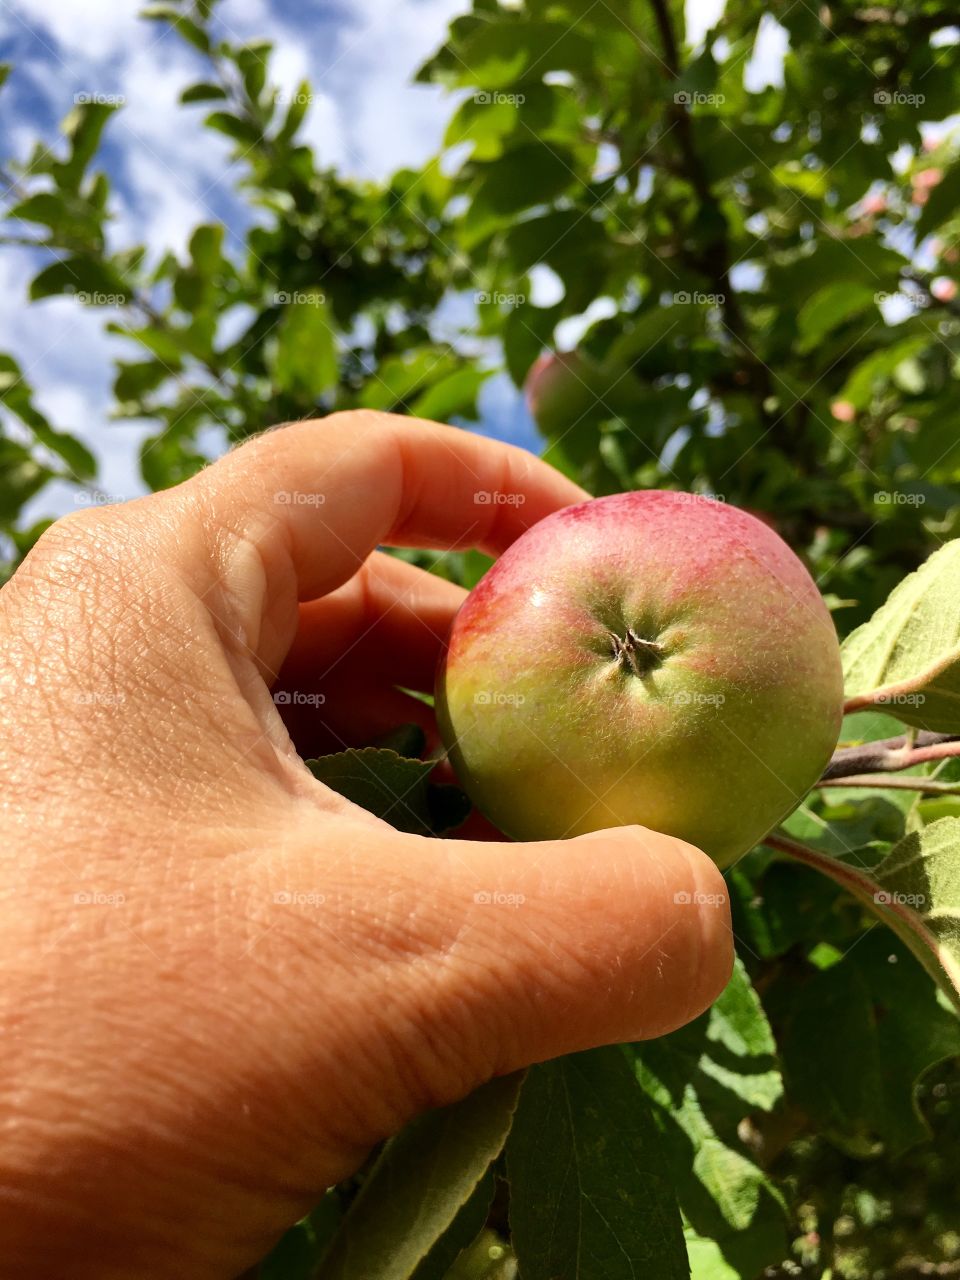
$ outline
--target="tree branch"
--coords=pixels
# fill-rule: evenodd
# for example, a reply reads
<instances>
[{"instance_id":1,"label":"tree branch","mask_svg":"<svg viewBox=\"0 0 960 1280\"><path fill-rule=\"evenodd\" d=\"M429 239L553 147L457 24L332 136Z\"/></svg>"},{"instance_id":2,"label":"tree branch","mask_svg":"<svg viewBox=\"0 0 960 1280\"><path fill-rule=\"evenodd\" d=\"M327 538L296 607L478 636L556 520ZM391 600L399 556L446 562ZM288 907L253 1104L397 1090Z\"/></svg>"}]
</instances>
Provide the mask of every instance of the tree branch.
<instances>
[{"instance_id":1,"label":"tree branch","mask_svg":"<svg viewBox=\"0 0 960 1280\"><path fill-rule=\"evenodd\" d=\"M960 756L960 735L943 734L921 731L912 738L906 735L867 743L861 746L838 749L822 775L821 784L858 775L900 771L924 763Z\"/></svg>"},{"instance_id":2,"label":"tree branch","mask_svg":"<svg viewBox=\"0 0 960 1280\"><path fill-rule=\"evenodd\" d=\"M711 242L693 264L710 280L713 291L724 299L721 308L725 326L742 351L751 386L759 401L761 418L767 418L767 413L763 406L772 394L769 371L753 352L745 319L730 281L731 255L728 220L711 186L708 173L696 144L693 120L682 102L670 101L667 110L678 137L682 158L683 175L691 184L704 209L709 211L717 231ZM682 73L680 54L666 0L650 0L663 48L663 71L666 79L676 81Z\"/></svg>"},{"instance_id":3,"label":"tree branch","mask_svg":"<svg viewBox=\"0 0 960 1280\"><path fill-rule=\"evenodd\" d=\"M934 795L960 795L960 783L953 783L920 776L896 777L884 775L882 779L875 774L864 774L819 781L816 785L820 788L853 787L867 787L877 789L894 789L907 790Z\"/></svg>"}]
</instances>

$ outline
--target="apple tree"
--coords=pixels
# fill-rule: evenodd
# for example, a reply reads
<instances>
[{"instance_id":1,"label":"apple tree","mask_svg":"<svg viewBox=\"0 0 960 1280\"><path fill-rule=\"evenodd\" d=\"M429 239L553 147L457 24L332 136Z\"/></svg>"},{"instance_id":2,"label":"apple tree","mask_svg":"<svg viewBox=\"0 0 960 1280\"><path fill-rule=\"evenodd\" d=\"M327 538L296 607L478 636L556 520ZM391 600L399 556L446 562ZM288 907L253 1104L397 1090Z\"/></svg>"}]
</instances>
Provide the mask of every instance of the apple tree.
<instances>
[{"instance_id":1,"label":"apple tree","mask_svg":"<svg viewBox=\"0 0 960 1280\"><path fill-rule=\"evenodd\" d=\"M607 1047L493 1082L456 1107L420 1118L326 1197L257 1270L262 1280L558 1280L743 1280L800 1275L856 1279L955 1273L960 1261L955 1155L960 1136L960 389L959 143L947 124L960 84L956 13L932 0L900 6L731 4L703 39L690 38L677 0L473 0L419 76L452 91L443 156L374 185L322 168L299 134L311 87L272 83L269 40L240 45L224 37L213 0L184 0L145 11L196 52L199 79L183 93L184 120L230 138L251 217L232 240L215 221L195 228L185 254L115 242L110 187L97 156L114 107L90 102L71 109L60 137L3 166L8 242L29 243L38 261L29 304L63 293L110 300L103 321L127 346L114 371L115 416L154 424L140 461L148 487L170 486L202 466L214 440L224 449L275 422L365 406L475 425L487 383L524 388L549 460L598 495L649 487L688 490L747 508L773 525L809 566L843 639L846 712L839 746L821 779L783 824L726 872L739 957L730 985L707 1015L658 1042ZM0 536L11 568L40 531L19 515L52 478L92 484L96 462L65 428L45 419L15 360L0 355ZM463 796L437 782L421 734L400 725L388 743L362 744L308 763L317 777L397 825L442 836L465 818ZM487 565L479 554L409 554L470 587Z\"/></svg>"}]
</instances>

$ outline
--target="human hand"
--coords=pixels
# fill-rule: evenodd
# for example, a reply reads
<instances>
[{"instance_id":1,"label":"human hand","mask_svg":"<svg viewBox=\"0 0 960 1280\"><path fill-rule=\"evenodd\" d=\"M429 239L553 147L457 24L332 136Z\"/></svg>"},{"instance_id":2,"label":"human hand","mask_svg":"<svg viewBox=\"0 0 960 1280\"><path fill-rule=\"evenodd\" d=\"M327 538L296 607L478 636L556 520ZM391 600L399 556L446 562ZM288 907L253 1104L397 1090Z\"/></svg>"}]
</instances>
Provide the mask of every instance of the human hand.
<instances>
[{"instance_id":1,"label":"human hand","mask_svg":"<svg viewBox=\"0 0 960 1280\"><path fill-rule=\"evenodd\" d=\"M583 496L573 485L528 454L446 427L366 413L340 414L263 435L175 489L120 506L86 511L55 524L0 595L0 676L3 881L0 896L4 1069L0 1097L0 1249L10 1276L228 1279L250 1265L332 1184L356 1169L370 1147L421 1110L459 1098L490 1077L584 1047L663 1034L704 1010L728 979L732 947L721 877L707 857L675 839L633 827L562 841L521 844L404 835L328 790L307 772L269 692L276 681L325 693L314 750L357 741L429 712L395 687L425 689L462 591L373 550L379 544L502 550L532 522ZM486 889L523 895L523 909L497 910L474 900ZM524 495L523 504L475 504L478 489Z\"/></svg>"}]
</instances>

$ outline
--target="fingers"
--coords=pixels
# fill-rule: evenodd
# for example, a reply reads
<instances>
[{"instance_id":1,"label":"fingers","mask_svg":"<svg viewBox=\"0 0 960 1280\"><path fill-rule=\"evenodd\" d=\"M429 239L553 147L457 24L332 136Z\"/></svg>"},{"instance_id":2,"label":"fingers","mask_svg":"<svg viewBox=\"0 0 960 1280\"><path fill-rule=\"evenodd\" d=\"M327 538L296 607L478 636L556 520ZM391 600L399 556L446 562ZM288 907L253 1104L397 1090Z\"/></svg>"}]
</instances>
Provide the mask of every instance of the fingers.
<instances>
[{"instance_id":1,"label":"fingers","mask_svg":"<svg viewBox=\"0 0 960 1280\"><path fill-rule=\"evenodd\" d=\"M363 671L369 679L384 676L391 684L431 693L437 665L452 621L467 592L429 572L382 553L374 553L348 582L322 599L301 604L297 635L284 665L282 676L292 687L303 687L313 681L318 689L343 681L350 671Z\"/></svg>"},{"instance_id":2,"label":"fingers","mask_svg":"<svg viewBox=\"0 0 960 1280\"><path fill-rule=\"evenodd\" d=\"M349 863L338 863L338 891L320 882L315 848L295 851L283 863L284 883L324 896L324 910L336 909L335 932L357 1016L370 1044L355 1045L354 1062L377 1061L381 1073L360 1110L371 1117L371 1142L421 1107L451 1101L493 1075L588 1047L662 1035L701 1013L723 989L732 966L732 942L724 881L714 864L699 851L675 839L640 828L622 828L566 841L511 845L455 840L435 842L362 830L351 834ZM305 966L296 979L303 991L315 989L310 946L322 913L316 911L288 919L294 938L276 928L270 937Z\"/></svg>"},{"instance_id":3,"label":"fingers","mask_svg":"<svg viewBox=\"0 0 960 1280\"><path fill-rule=\"evenodd\" d=\"M255 651L263 669L276 670L297 627L289 599L311 600L338 588L354 574L378 544L439 548L476 547L496 554L542 517L583 497L582 491L552 468L523 450L438 424L363 411L302 423L269 433L240 448L181 487L176 500L183 515L194 514L192 534L181 526L173 554L214 608L227 615L225 629L235 628ZM195 569L201 559L208 565L206 583Z\"/></svg>"}]
</instances>

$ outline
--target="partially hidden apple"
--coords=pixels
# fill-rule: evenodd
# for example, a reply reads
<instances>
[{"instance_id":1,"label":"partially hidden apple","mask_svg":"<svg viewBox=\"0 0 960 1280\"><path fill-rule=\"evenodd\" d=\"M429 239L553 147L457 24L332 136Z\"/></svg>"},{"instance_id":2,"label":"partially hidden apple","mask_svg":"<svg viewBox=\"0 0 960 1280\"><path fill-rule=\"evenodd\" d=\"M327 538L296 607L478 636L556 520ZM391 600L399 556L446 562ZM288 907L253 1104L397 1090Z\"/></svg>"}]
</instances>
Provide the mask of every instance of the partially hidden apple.
<instances>
[{"instance_id":1,"label":"partially hidden apple","mask_svg":"<svg viewBox=\"0 0 960 1280\"><path fill-rule=\"evenodd\" d=\"M838 740L843 699L839 646L831 618L808 571L783 540L760 520L733 506L697 495L655 490L619 494L568 507L537 523L509 548L471 592L454 620L435 690L438 721L452 764L474 804L507 835L520 840L565 837L615 825L640 824L684 839L707 851L722 868L749 849L794 808L821 774Z\"/></svg>"}]
</instances>

